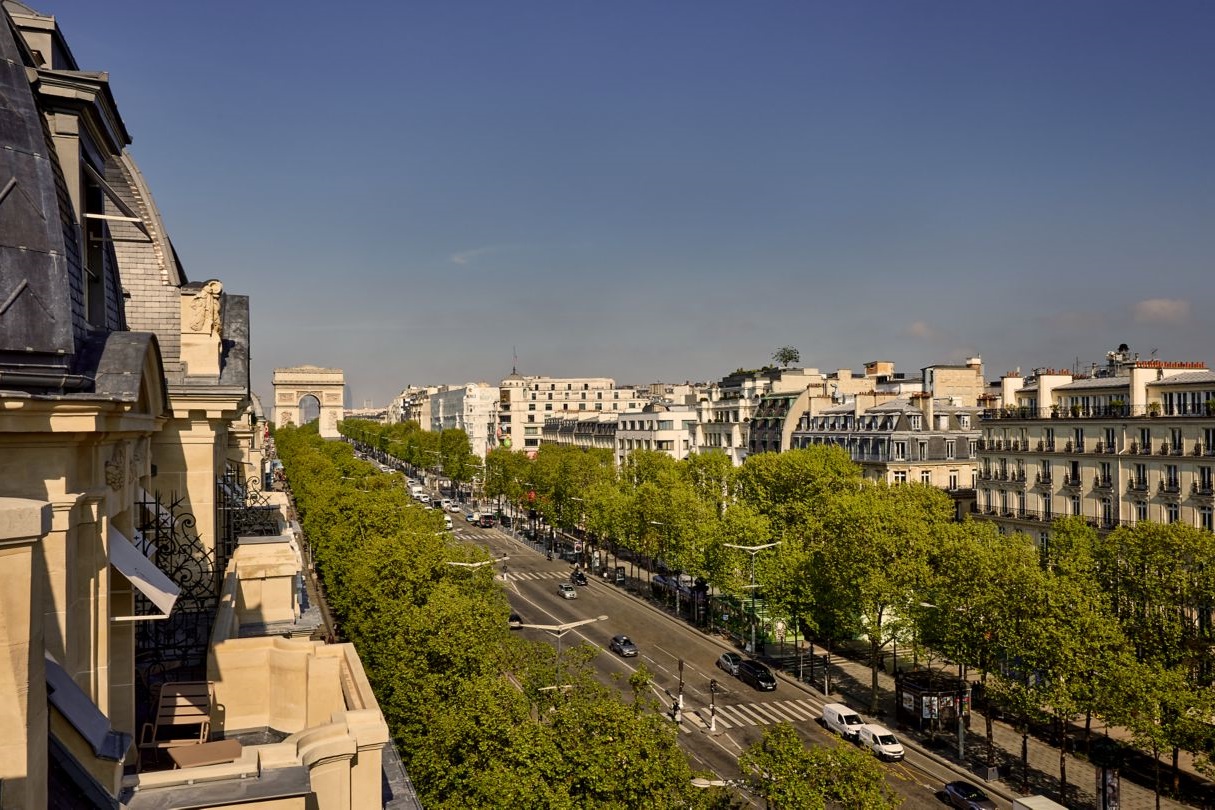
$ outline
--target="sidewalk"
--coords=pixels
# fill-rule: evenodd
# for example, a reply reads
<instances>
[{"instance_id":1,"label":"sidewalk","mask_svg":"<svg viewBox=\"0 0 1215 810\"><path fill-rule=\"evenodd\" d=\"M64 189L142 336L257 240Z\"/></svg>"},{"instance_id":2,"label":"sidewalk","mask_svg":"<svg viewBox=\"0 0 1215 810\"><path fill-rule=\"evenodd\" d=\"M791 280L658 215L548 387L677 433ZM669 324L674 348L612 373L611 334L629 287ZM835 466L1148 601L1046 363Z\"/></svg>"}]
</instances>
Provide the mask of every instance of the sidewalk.
<instances>
[{"instance_id":1,"label":"sidewalk","mask_svg":"<svg viewBox=\"0 0 1215 810\"><path fill-rule=\"evenodd\" d=\"M1059 749L1031 735L1028 740L1029 784L1032 792L1045 795L1072 808L1088 810L1097 808L1095 767L1081 757L1069 755L1067 761L1067 800L1062 802L1059 795ZM869 712L871 673L867 664L834 654L831 667L832 695L866 716ZM1001 779L992 784L993 790L1013 796L1021 795L1021 733L1007 723L996 720L993 724L993 737ZM1121 792L1119 810L1154 810L1156 803L1152 788L1129 780L1124 770L1120 783ZM983 763L986 756L986 719L980 712L972 710L970 726L966 735L967 764ZM938 744L931 745L927 736L905 728L895 728L899 734L914 739L937 757L957 765L957 734L938 734ZM894 676L879 671L879 711L892 727L895 710ZM1161 796L1160 808L1202 807L1202 804L1186 804ZM1162 764L1162 785L1169 786L1168 769ZM981 785L984 781L976 775L972 781ZM821 691L821 680L816 684L808 684Z\"/></svg>"}]
</instances>

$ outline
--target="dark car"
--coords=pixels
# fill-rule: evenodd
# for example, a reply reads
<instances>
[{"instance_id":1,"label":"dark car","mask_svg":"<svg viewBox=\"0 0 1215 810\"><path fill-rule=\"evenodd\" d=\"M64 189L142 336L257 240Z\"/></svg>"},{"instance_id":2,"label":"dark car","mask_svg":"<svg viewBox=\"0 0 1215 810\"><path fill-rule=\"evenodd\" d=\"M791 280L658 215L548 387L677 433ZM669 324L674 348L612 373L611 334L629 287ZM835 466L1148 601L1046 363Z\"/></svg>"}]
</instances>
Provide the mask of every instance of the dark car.
<instances>
[{"instance_id":1,"label":"dark car","mask_svg":"<svg viewBox=\"0 0 1215 810\"><path fill-rule=\"evenodd\" d=\"M583 571L576 569L571 573L570 578L571 583L581 586L588 586L588 579Z\"/></svg>"},{"instance_id":2,"label":"dark car","mask_svg":"<svg viewBox=\"0 0 1215 810\"><path fill-rule=\"evenodd\" d=\"M771 671L764 665L754 661L744 661L739 664L737 671L737 677L745 683L760 691L772 691L776 689L776 681Z\"/></svg>"},{"instance_id":3,"label":"dark car","mask_svg":"<svg viewBox=\"0 0 1215 810\"><path fill-rule=\"evenodd\" d=\"M479 519L478 525L483 528L494 528L495 522L493 515L487 514L482 514Z\"/></svg>"},{"instance_id":4,"label":"dark car","mask_svg":"<svg viewBox=\"0 0 1215 810\"><path fill-rule=\"evenodd\" d=\"M965 781L954 781L945 785L944 790L946 799L952 807L962 810L994 810L996 804L979 788Z\"/></svg>"},{"instance_id":5,"label":"dark car","mask_svg":"<svg viewBox=\"0 0 1215 810\"><path fill-rule=\"evenodd\" d=\"M512 629L519 629L523 622L522 617L517 612L510 612L508 619L508 626Z\"/></svg>"},{"instance_id":6,"label":"dark car","mask_svg":"<svg viewBox=\"0 0 1215 810\"><path fill-rule=\"evenodd\" d=\"M638 650L635 644L628 636L622 635L613 636L609 644L609 649L624 657L633 657L638 655Z\"/></svg>"}]
</instances>

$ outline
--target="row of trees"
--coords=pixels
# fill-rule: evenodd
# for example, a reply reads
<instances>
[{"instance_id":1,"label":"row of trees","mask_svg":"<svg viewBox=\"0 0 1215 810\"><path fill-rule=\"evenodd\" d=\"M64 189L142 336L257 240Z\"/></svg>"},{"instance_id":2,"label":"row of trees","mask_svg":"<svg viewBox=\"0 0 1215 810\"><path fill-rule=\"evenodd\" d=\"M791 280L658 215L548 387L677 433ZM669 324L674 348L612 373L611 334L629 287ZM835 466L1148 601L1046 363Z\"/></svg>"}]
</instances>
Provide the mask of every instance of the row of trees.
<instances>
[{"instance_id":1,"label":"row of trees","mask_svg":"<svg viewBox=\"0 0 1215 810\"><path fill-rule=\"evenodd\" d=\"M343 636L356 645L401 755L425 807L729 807L728 793L694 787L691 767L677 744L677 729L656 711L645 670L630 680L632 700L597 681L588 664L598 651L588 645L564 650L559 661L553 646L525 641L507 629L508 603L490 565L472 568L450 564L489 561L483 548L457 542L443 529L439 513L416 506L405 493L399 474L385 475L355 457L349 444L322 442L314 428L285 428L274 433L304 531ZM786 745L759 749L750 789L772 797L774 807L824 807L834 797L861 797L847 806L884 810L897 806L873 759L856 768L853 754L844 747L803 762L786 738ZM778 775L795 772L816 785L812 804L782 801L778 792L791 786ZM567 689L552 690L558 671Z\"/></svg>"},{"instance_id":2,"label":"row of trees","mask_svg":"<svg viewBox=\"0 0 1215 810\"><path fill-rule=\"evenodd\" d=\"M731 546L780 545L755 557L755 577L770 606L797 623L805 635L829 643L861 638L869 643L874 709L877 701L877 676L883 650L894 642L934 650L980 673L986 691L1019 717L1026 736L1032 722L1064 723L1097 717L1132 730L1136 744L1151 755L1172 752L1175 780L1178 752L1189 751L1208 769L1215 709L1211 686L1214 671L1215 535L1189 526L1142 523L1101 537L1079 517L1056 520L1044 548L1025 535L1002 535L989 522L955 519L953 502L944 493L925 485L888 486L863 480L858 468L837 448L818 447L752 456L737 470L723 454L694 455L678 463L661 452L637 451L617 470L609 453L545 444L532 457L496 448L486 457L486 494L538 509L548 523L568 531L578 527L735 594L748 594L752 556ZM987 726L989 758L994 755L990 717ZM1066 786L1066 761L1061 748L1060 777Z\"/></svg>"},{"instance_id":3,"label":"row of trees","mask_svg":"<svg viewBox=\"0 0 1215 810\"><path fill-rule=\"evenodd\" d=\"M480 461L473 455L467 433L460 429L449 429L436 432L424 430L414 421L388 425L367 420L345 420L339 424L339 431L344 437L358 442L372 450L389 455L416 468L435 469L456 482L467 483L480 472Z\"/></svg>"}]
</instances>

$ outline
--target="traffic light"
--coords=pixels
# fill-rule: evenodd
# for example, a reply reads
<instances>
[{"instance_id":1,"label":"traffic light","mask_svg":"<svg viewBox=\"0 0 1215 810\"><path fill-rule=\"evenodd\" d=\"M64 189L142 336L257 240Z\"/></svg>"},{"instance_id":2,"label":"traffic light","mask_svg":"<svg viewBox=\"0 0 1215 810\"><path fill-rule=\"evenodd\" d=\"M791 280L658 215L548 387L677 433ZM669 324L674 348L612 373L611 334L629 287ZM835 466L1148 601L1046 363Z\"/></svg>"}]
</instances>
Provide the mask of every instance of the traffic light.
<instances>
[{"instance_id":1,"label":"traffic light","mask_svg":"<svg viewBox=\"0 0 1215 810\"><path fill-rule=\"evenodd\" d=\"M709 685L711 693L715 694L718 689L718 684L715 679L711 679Z\"/></svg>"}]
</instances>

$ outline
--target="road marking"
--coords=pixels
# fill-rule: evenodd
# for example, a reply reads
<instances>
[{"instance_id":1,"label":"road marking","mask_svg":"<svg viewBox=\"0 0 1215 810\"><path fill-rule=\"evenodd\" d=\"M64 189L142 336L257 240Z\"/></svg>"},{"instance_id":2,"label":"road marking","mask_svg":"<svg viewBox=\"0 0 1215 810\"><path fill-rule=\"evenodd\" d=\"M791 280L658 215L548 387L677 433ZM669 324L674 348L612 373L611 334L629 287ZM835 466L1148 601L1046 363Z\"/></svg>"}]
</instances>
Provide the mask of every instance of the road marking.
<instances>
[{"instance_id":1,"label":"road marking","mask_svg":"<svg viewBox=\"0 0 1215 810\"><path fill-rule=\"evenodd\" d=\"M768 725L772 722L765 717L749 710L748 707L741 705L731 705L727 709L743 718L750 720L749 725ZM744 723L738 724L743 725Z\"/></svg>"},{"instance_id":2,"label":"road marking","mask_svg":"<svg viewBox=\"0 0 1215 810\"><path fill-rule=\"evenodd\" d=\"M733 728L735 724L730 722L724 718L719 707L716 713L715 725L728 729ZM706 716L712 719L712 714L709 709L697 709L695 713L698 716L705 728L709 728L710 721L705 719Z\"/></svg>"},{"instance_id":3,"label":"road marking","mask_svg":"<svg viewBox=\"0 0 1215 810\"><path fill-rule=\"evenodd\" d=\"M767 718L772 722L778 723L787 722L786 718L772 710L769 704L753 703L748 705L748 709L759 715Z\"/></svg>"},{"instance_id":4,"label":"road marking","mask_svg":"<svg viewBox=\"0 0 1215 810\"><path fill-rule=\"evenodd\" d=\"M787 722L803 722L809 719L778 702L764 704L764 707L769 713L777 715Z\"/></svg>"}]
</instances>

